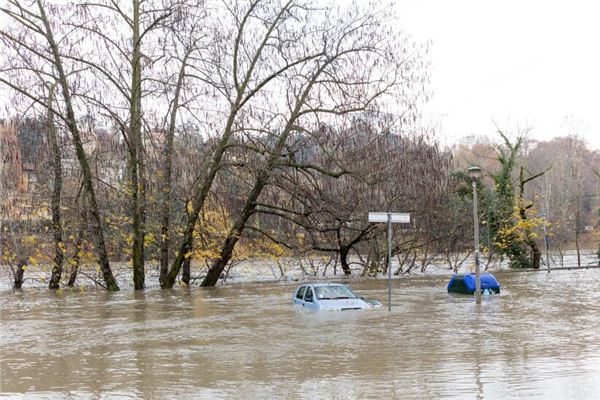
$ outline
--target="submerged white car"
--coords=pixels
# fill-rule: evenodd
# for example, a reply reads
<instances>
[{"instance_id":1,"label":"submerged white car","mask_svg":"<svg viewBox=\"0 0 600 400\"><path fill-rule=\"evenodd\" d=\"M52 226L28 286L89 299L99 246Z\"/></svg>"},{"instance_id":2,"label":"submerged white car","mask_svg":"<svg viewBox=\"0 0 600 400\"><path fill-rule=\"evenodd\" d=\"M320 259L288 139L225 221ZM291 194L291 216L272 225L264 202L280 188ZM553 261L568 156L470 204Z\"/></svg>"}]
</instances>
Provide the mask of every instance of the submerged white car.
<instances>
[{"instance_id":1,"label":"submerged white car","mask_svg":"<svg viewBox=\"0 0 600 400\"><path fill-rule=\"evenodd\" d=\"M347 286L342 284L328 283L316 283L312 284L303 284L296 289L293 295L293 302L298 306L312 310L342 310L340 311L372 308L381 306L381 303L377 301L366 301L355 293Z\"/></svg>"}]
</instances>

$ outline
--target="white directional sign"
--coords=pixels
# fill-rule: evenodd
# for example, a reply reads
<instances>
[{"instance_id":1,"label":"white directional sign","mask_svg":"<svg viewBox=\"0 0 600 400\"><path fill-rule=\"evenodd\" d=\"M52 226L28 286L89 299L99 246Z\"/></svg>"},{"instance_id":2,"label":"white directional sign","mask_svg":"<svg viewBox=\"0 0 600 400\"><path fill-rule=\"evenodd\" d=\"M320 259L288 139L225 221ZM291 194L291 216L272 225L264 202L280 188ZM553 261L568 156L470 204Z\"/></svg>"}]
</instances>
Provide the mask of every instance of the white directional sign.
<instances>
[{"instance_id":1,"label":"white directional sign","mask_svg":"<svg viewBox=\"0 0 600 400\"><path fill-rule=\"evenodd\" d=\"M388 223L388 213L384 212L370 212L368 215L368 221L374 223ZM410 214L406 213L389 213L390 217L390 223L410 223Z\"/></svg>"},{"instance_id":2,"label":"white directional sign","mask_svg":"<svg viewBox=\"0 0 600 400\"><path fill-rule=\"evenodd\" d=\"M387 269L388 273L388 311L391 311L391 296L392 256L392 223L410 223L410 214L406 213L375 212L370 212L368 215L368 221L372 223L387 223L387 257L388 265Z\"/></svg>"}]
</instances>

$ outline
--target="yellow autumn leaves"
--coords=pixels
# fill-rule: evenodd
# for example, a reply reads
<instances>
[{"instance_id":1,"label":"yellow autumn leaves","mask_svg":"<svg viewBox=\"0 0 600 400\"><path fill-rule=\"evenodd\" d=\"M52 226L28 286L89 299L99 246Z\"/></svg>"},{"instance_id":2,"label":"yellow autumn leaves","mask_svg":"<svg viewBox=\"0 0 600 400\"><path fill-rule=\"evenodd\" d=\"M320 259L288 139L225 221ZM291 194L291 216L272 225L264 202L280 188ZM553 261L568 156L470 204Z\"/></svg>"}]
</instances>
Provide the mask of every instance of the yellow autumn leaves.
<instances>
[{"instance_id":1,"label":"yellow autumn leaves","mask_svg":"<svg viewBox=\"0 0 600 400\"><path fill-rule=\"evenodd\" d=\"M550 228L550 224L542 218L537 216L537 213L534 207L531 207L526 210L526 219L521 218L521 208L518 204L513 207L513 212L511 216L512 223L506 224L499 229L495 244L498 249L503 250L507 249L513 240L517 240L522 242L529 238L529 239L536 240L540 238L539 229L543 227L543 224L546 224L546 228Z\"/></svg>"}]
</instances>

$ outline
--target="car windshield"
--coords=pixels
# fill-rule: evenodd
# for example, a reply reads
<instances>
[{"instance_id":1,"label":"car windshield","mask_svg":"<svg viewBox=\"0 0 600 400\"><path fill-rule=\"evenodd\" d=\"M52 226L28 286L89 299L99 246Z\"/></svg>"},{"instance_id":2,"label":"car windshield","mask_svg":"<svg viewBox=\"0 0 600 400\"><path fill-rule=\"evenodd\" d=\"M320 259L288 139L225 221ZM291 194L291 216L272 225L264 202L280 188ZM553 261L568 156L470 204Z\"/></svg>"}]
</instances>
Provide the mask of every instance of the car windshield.
<instances>
[{"instance_id":1,"label":"car windshield","mask_svg":"<svg viewBox=\"0 0 600 400\"><path fill-rule=\"evenodd\" d=\"M317 299L325 300L342 299L352 299L357 298L357 295L353 292L346 286L315 286L315 291Z\"/></svg>"}]
</instances>

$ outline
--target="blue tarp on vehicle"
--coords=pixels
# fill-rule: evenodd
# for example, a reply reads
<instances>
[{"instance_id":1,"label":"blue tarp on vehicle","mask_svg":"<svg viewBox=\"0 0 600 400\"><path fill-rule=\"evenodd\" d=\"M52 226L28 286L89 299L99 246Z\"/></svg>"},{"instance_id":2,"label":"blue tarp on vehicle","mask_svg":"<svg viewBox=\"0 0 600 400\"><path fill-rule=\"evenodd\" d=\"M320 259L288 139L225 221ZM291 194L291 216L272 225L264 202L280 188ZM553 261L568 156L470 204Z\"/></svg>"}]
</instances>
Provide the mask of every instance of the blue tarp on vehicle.
<instances>
[{"instance_id":1,"label":"blue tarp on vehicle","mask_svg":"<svg viewBox=\"0 0 600 400\"><path fill-rule=\"evenodd\" d=\"M457 274L452 277L447 287L448 292L468 294L475 294L475 273L471 274ZM481 288L482 292L486 289L495 293L500 293L500 286L495 277L489 273L484 273L480 275Z\"/></svg>"}]
</instances>

